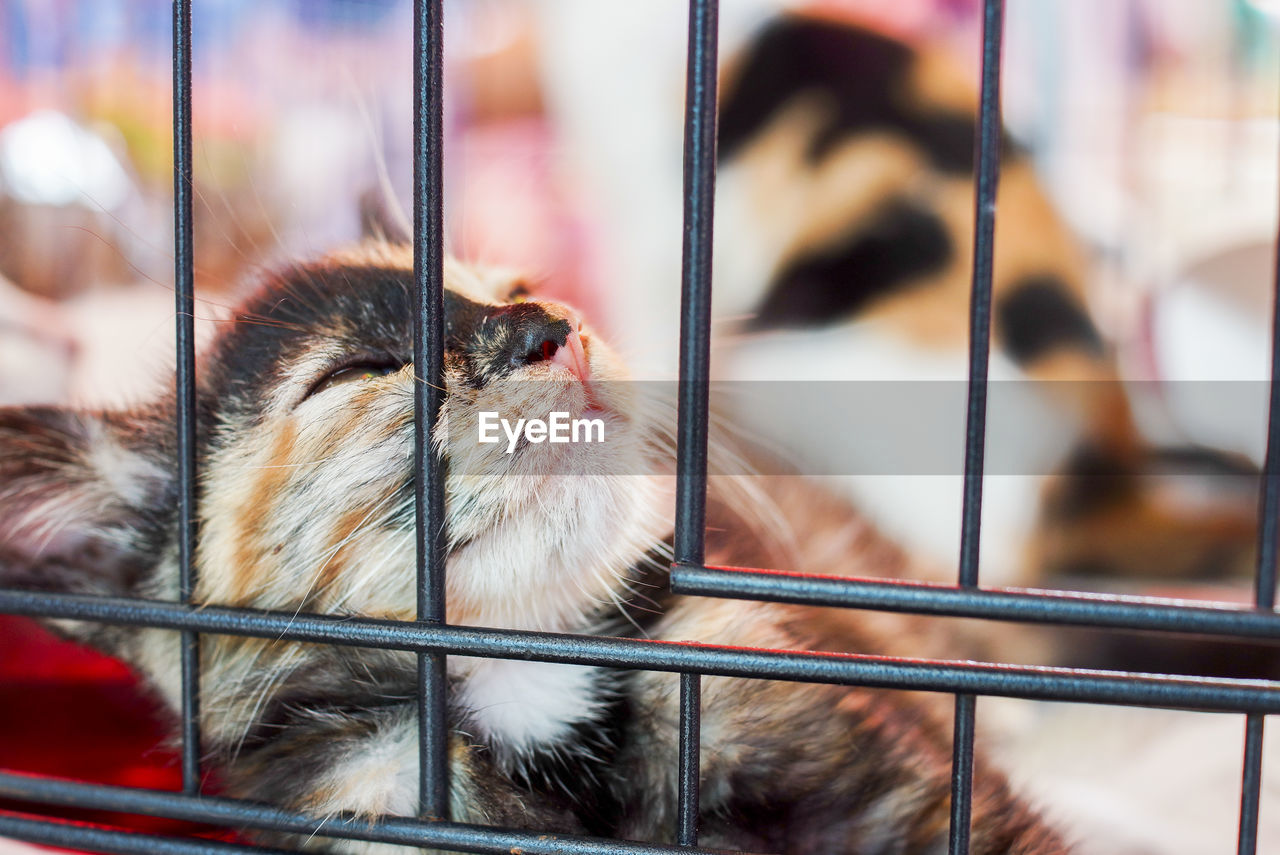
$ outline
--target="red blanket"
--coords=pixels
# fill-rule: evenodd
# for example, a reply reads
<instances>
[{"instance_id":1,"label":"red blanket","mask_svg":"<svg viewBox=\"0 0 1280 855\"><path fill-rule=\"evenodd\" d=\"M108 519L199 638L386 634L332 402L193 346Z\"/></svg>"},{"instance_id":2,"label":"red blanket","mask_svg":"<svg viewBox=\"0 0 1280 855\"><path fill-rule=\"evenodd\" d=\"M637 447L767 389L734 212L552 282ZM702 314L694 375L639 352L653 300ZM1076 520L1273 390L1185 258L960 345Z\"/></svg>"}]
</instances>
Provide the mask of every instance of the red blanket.
<instances>
[{"instance_id":1,"label":"red blanket","mask_svg":"<svg viewBox=\"0 0 1280 855\"><path fill-rule=\"evenodd\" d=\"M59 638L29 619L0 616L0 769L41 774L82 781L166 790L180 790L179 756L167 739L170 729L167 716L127 667L115 660ZM148 817L127 816L91 811L59 809L0 800L0 810L38 813L128 829L169 834L197 834L231 839L225 835L185 823Z\"/></svg>"}]
</instances>

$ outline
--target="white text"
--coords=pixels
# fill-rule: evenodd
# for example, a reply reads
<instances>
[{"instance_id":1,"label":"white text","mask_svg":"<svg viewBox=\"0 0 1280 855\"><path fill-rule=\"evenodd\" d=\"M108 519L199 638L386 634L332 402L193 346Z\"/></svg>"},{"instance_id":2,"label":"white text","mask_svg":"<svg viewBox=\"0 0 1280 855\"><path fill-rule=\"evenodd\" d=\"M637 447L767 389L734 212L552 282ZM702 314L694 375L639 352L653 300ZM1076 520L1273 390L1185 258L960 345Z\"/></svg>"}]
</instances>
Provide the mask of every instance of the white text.
<instances>
[{"instance_id":1,"label":"white text","mask_svg":"<svg viewBox=\"0 0 1280 855\"><path fill-rule=\"evenodd\" d=\"M489 444L501 442L498 432L499 426L509 442L505 453L513 454L521 436L530 443L604 442L604 419L570 418L569 412L551 412L549 420L535 419L518 419L513 426L508 419L501 418L497 412L479 412L478 442Z\"/></svg>"}]
</instances>

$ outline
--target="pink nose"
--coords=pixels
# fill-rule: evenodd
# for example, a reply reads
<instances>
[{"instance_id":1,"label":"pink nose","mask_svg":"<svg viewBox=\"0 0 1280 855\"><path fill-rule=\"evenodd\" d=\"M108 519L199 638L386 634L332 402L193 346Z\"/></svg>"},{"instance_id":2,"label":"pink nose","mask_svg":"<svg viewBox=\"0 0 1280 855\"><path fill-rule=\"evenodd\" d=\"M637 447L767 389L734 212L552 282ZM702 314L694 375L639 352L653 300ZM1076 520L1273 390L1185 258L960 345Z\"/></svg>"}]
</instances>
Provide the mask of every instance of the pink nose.
<instances>
[{"instance_id":1,"label":"pink nose","mask_svg":"<svg viewBox=\"0 0 1280 855\"><path fill-rule=\"evenodd\" d=\"M556 347L550 358L551 362L563 366L573 373L581 382L587 382L590 377L590 367L584 349L581 336L579 331L580 323L575 317L568 318L572 329L568 334L564 345Z\"/></svg>"}]
</instances>

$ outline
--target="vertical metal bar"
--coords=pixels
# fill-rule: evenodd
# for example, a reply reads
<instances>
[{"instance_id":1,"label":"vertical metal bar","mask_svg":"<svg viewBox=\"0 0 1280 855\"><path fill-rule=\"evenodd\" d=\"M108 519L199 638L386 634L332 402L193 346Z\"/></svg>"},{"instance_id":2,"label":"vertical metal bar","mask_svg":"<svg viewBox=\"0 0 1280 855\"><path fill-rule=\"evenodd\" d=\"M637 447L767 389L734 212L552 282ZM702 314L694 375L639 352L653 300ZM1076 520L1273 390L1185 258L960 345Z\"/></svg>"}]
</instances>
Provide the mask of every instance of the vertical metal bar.
<instances>
[{"instance_id":1,"label":"vertical metal bar","mask_svg":"<svg viewBox=\"0 0 1280 855\"><path fill-rule=\"evenodd\" d=\"M196 383L195 378L192 197L193 169L191 123L191 0L173 0L172 88L173 110L176 337L176 376L179 579L180 601L191 603L195 585L196 517ZM182 702L181 707L182 765L183 790L189 794L198 794L200 787L199 672L199 634L191 630L181 633Z\"/></svg>"},{"instance_id":2,"label":"vertical metal bar","mask_svg":"<svg viewBox=\"0 0 1280 855\"><path fill-rule=\"evenodd\" d=\"M970 342L966 428L966 443L959 585L972 588L978 585L990 340L996 198L999 176L1002 129L1000 87L1004 7L1003 0L984 0L982 42L981 95L975 150L975 233L970 315ZM973 735L975 724L975 697L969 694L957 694L955 705L949 855L967 855L969 850L973 773Z\"/></svg>"},{"instance_id":3,"label":"vertical metal bar","mask_svg":"<svg viewBox=\"0 0 1280 855\"><path fill-rule=\"evenodd\" d=\"M680 673L681 689L680 702L681 730L679 760L679 803L677 843L682 846L692 847L697 845L699 805L698 799L700 779L700 675L692 673Z\"/></svg>"},{"instance_id":4,"label":"vertical metal bar","mask_svg":"<svg viewBox=\"0 0 1280 855\"><path fill-rule=\"evenodd\" d=\"M677 471L677 509L675 539L675 562L696 565L703 563L707 464L708 396L713 213L715 174L716 120L717 0L690 0L684 155L684 212Z\"/></svg>"},{"instance_id":5,"label":"vertical metal bar","mask_svg":"<svg viewBox=\"0 0 1280 855\"><path fill-rule=\"evenodd\" d=\"M970 317L970 334L962 536L959 581L962 586L975 587L978 582L990 334L996 194L999 176L1002 129L1000 97L1000 76L1003 22L1003 0L984 0L984 11L980 109L976 145L975 233Z\"/></svg>"},{"instance_id":6,"label":"vertical metal bar","mask_svg":"<svg viewBox=\"0 0 1280 855\"><path fill-rule=\"evenodd\" d=\"M1273 303L1270 378L1266 452L1260 489L1255 604L1259 610L1271 611L1275 608L1277 577L1277 552L1280 518L1280 236L1278 234L1273 287ZM1252 855L1256 852L1258 815L1262 767L1262 750L1265 718L1258 714L1247 715L1241 806L1238 841L1238 852L1242 855Z\"/></svg>"},{"instance_id":7,"label":"vertical metal bar","mask_svg":"<svg viewBox=\"0 0 1280 855\"><path fill-rule=\"evenodd\" d=\"M1265 717L1260 714L1249 714L1246 720L1246 728L1243 777L1238 843L1238 855L1256 855L1257 834L1261 781L1262 749Z\"/></svg>"},{"instance_id":8,"label":"vertical metal bar","mask_svg":"<svg viewBox=\"0 0 1280 855\"><path fill-rule=\"evenodd\" d=\"M949 853L967 853L969 848L972 790L974 725L975 721L975 697L970 694L958 694L956 698L953 740L953 769L949 849Z\"/></svg>"},{"instance_id":9,"label":"vertical metal bar","mask_svg":"<svg viewBox=\"0 0 1280 855\"><path fill-rule=\"evenodd\" d=\"M1255 584L1255 601L1258 608L1269 610L1275 608L1277 577L1277 545L1280 540L1280 418L1280 237L1278 237L1273 303L1271 364L1267 437L1267 444L1259 504L1258 560Z\"/></svg>"},{"instance_id":10,"label":"vertical metal bar","mask_svg":"<svg viewBox=\"0 0 1280 855\"><path fill-rule=\"evenodd\" d=\"M715 176L717 88L718 0L690 0L684 141L684 221L678 413L677 488L674 558L678 564L700 565L704 562L710 341L712 248ZM699 718L700 677L695 674L681 674L681 690L679 799L677 836L680 845L696 846L699 802Z\"/></svg>"},{"instance_id":11,"label":"vertical metal bar","mask_svg":"<svg viewBox=\"0 0 1280 855\"><path fill-rule=\"evenodd\" d=\"M414 319L415 409L415 510L419 621L438 624L445 622L445 529L444 480L441 462L431 451L430 432L436 423L444 396L443 377L443 21L442 0L415 0L414 36L415 84L414 133L414 270L417 305ZM420 813L433 818L448 819L446 687L445 656L423 653L418 656L419 719Z\"/></svg>"}]
</instances>

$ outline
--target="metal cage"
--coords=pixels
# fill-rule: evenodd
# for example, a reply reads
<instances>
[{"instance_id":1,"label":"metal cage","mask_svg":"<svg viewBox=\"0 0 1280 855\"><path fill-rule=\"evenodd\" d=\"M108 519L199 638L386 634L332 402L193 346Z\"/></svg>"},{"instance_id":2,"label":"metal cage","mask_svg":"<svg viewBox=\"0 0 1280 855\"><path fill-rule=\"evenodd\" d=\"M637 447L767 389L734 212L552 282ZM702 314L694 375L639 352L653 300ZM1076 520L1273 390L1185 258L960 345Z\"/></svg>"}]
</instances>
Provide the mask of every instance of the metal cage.
<instances>
[{"instance_id":1,"label":"metal cage","mask_svg":"<svg viewBox=\"0 0 1280 855\"><path fill-rule=\"evenodd\" d=\"M1238 852L1256 852L1264 715L1280 712L1280 684L866 656L818 654L451 626L444 619L443 480L425 439L441 405L442 329L442 0L415 0L414 247L418 295L414 355L420 376L415 395L417 488L418 620L412 623L192 606L195 503L195 408L193 306L191 94L191 0L173 0L173 39L178 415L182 601L175 603L0 590L0 613L128 624L181 631L183 684L181 717L183 793L82 784L0 771L0 795L25 802L153 815L239 829L257 829L471 852L565 855L707 851L697 849L700 674L945 692L956 695L949 853L968 853L976 695L1194 709L1247 715ZM976 149L975 249L970 310L970 341L962 545L956 586L847 579L710 567L704 563L712 223L716 140L717 0L690 0L685 131L684 216L675 556L670 583L676 593L963 617L1280 640L1280 616L1274 612L1280 492L1280 301L1273 322L1267 453L1261 492L1255 607L981 589L978 577L996 190L1000 163L1000 73L1004 0L984 0L980 113ZM677 847L498 829L448 822L444 664L450 654L676 672L682 675ZM253 803L201 795L198 719L198 634L203 632L413 651L419 658L421 819L388 817L377 820L311 817ZM180 854L272 851L259 846L100 829L49 819L0 814L0 836L101 852Z\"/></svg>"}]
</instances>

